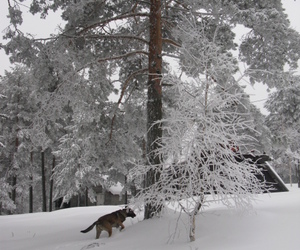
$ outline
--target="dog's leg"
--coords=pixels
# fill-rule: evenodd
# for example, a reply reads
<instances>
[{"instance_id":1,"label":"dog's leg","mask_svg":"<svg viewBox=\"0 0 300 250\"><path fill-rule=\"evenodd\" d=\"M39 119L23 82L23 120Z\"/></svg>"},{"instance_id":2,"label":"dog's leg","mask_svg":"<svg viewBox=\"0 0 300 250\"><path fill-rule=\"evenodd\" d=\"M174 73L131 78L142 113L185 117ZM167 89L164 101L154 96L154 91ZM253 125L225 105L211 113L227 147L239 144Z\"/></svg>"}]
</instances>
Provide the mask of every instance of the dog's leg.
<instances>
[{"instance_id":1,"label":"dog's leg","mask_svg":"<svg viewBox=\"0 0 300 250\"><path fill-rule=\"evenodd\" d=\"M121 231L125 228L124 224L121 222L120 222L117 224L121 227L120 230Z\"/></svg>"},{"instance_id":2,"label":"dog's leg","mask_svg":"<svg viewBox=\"0 0 300 250\"><path fill-rule=\"evenodd\" d=\"M103 222L101 226L102 230L104 230L108 232L110 238L112 234L112 226L109 222L105 221L106 222Z\"/></svg>"},{"instance_id":3,"label":"dog's leg","mask_svg":"<svg viewBox=\"0 0 300 250\"><path fill-rule=\"evenodd\" d=\"M102 231L101 226L100 225L96 225L96 239L99 239L100 235Z\"/></svg>"},{"instance_id":4,"label":"dog's leg","mask_svg":"<svg viewBox=\"0 0 300 250\"><path fill-rule=\"evenodd\" d=\"M105 230L108 232L109 236L110 238L112 234L112 227L110 223L106 223L105 226Z\"/></svg>"},{"instance_id":5,"label":"dog's leg","mask_svg":"<svg viewBox=\"0 0 300 250\"><path fill-rule=\"evenodd\" d=\"M111 237L112 233L112 227L109 227L108 230L109 237Z\"/></svg>"}]
</instances>

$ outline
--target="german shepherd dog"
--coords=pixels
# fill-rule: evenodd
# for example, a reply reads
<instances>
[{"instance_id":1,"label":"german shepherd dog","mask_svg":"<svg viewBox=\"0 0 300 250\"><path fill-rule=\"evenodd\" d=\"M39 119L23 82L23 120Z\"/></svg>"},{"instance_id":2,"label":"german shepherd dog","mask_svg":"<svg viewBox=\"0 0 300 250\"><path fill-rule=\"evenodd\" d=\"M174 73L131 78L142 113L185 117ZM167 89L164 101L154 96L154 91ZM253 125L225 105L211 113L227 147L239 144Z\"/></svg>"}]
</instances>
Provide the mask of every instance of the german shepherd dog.
<instances>
[{"instance_id":1,"label":"german shepherd dog","mask_svg":"<svg viewBox=\"0 0 300 250\"><path fill-rule=\"evenodd\" d=\"M109 235L109 238L112 234L112 227L116 227L117 229L120 225L120 231L126 227L122 224L126 219L128 217L134 218L136 215L133 210L127 207L125 209L121 209L116 211L109 214L107 214L101 217L90 226L86 229L81 231L82 233L86 233L90 231L96 226L96 239L99 239L100 235L102 231L103 230L107 231Z\"/></svg>"}]
</instances>

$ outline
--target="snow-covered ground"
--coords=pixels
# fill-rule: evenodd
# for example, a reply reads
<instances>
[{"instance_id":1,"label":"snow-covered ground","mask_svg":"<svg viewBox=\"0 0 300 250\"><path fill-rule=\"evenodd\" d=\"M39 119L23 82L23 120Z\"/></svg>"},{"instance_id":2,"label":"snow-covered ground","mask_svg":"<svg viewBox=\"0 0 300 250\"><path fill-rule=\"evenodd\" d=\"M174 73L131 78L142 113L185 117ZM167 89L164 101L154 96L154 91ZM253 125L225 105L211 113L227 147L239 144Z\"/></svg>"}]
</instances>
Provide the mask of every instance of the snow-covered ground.
<instances>
[{"instance_id":1,"label":"snow-covered ground","mask_svg":"<svg viewBox=\"0 0 300 250\"><path fill-rule=\"evenodd\" d=\"M191 244L188 239L188 227L186 218L183 214L179 217L173 211L160 218L143 221L141 212L135 219L128 218L125 222L126 229L121 232L114 228L112 238L107 238L107 233L103 232L99 240L95 240L95 230L85 234L79 232L91 224L101 215L121 208L117 206L102 206L82 208L73 208L47 213L41 213L5 216L0 216L0 250L78 250L91 249L112 250L116 249L129 250L195 250L199 249L210 250L265 250L269 249L276 250L298 250L300 245L299 227L300 223L300 190L294 185L289 192L259 195L253 211L244 215L228 209L219 204L213 204L202 212L197 218L196 241Z\"/></svg>"}]
</instances>

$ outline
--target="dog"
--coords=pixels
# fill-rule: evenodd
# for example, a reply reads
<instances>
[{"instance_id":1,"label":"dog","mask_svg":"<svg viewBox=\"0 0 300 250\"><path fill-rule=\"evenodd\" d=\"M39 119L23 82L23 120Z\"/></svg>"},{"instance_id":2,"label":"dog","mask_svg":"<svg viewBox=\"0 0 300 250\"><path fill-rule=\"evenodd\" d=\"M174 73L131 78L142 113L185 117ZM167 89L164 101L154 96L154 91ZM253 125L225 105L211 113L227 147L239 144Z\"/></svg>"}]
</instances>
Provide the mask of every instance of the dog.
<instances>
[{"instance_id":1,"label":"dog","mask_svg":"<svg viewBox=\"0 0 300 250\"><path fill-rule=\"evenodd\" d=\"M107 214L101 217L90 226L86 229L81 231L82 233L86 233L90 231L96 226L96 239L99 239L100 235L103 230L107 231L109 235L110 238L112 234L112 227L116 227L117 228L121 226L120 231L124 229L126 227L122 224L126 219L128 217L134 218L136 215L133 210L127 207L126 208L115 211L109 214Z\"/></svg>"}]
</instances>

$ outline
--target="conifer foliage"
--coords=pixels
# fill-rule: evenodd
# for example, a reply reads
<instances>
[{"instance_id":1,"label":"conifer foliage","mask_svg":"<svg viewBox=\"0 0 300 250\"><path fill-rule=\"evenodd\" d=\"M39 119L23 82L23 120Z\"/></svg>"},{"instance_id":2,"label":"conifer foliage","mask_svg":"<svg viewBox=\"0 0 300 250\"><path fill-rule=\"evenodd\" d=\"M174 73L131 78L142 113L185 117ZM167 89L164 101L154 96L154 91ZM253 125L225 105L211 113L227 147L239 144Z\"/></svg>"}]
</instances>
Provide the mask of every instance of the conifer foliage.
<instances>
[{"instance_id":1,"label":"conifer foliage","mask_svg":"<svg viewBox=\"0 0 300 250\"><path fill-rule=\"evenodd\" d=\"M144 1L134 0L57 0L53 1L35 0L20 1L28 6L31 13L46 18L53 11L59 11L65 26L48 38L33 38L20 31L23 20L22 6L18 1L8 0L11 25L6 31L7 42L3 47L10 56L12 62L22 64L27 67L33 87L34 106L31 110L31 122L26 131L33 150L48 153L51 160L55 155L55 162L50 171L56 197L64 196L68 198L87 191L96 185L106 185L107 180L120 181L119 176L123 174L124 190L134 183L139 190L145 206L145 218L150 218L162 209L166 201L178 203L181 210L189 214L191 221L190 240L194 239L194 224L196 215L204 203L206 192L221 197L226 204L247 207L253 194L264 189L255 177L258 171L246 162L238 163L233 148L237 147L243 152L253 148L253 139L257 132L251 119L246 106L245 97L235 77L239 60L247 64L248 68L245 72L252 82L262 82L274 87L282 84L284 65L294 69L300 56L299 35L289 27L289 23L279 0L269 1L223 1L195 0L171 1L151 0ZM239 45L234 42L235 35L233 30L238 24L250 29ZM5 107L7 94L2 92L0 101ZM21 152L18 145L9 152L13 154ZM1 170L1 179L8 167L3 163ZM17 186L13 181L5 190L9 191ZM239 58L235 57L232 51L239 49ZM3 139L0 145L3 153L6 143ZM8 114L4 112L0 119L5 120ZM88 195L92 201L94 197L92 190ZM178 71L173 74L175 64Z\"/></svg>"},{"instance_id":2,"label":"conifer foliage","mask_svg":"<svg viewBox=\"0 0 300 250\"><path fill-rule=\"evenodd\" d=\"M271 94L269 99L266 103L266 107L270 113L266 119L266 123L272 132L272 141L273 143L272 152L278 166L280 172L284 172L284 176L289 176L288 179L291 185L296 180L293 176L297 177L297 182L300 184L299 172L300 148L299 140L300 136L299 126L300 118L299 113L300 105L299 76L294 75L290 75L286 79L283 85L277 88L277 90Z\"/></svg>"}]
</instances>

